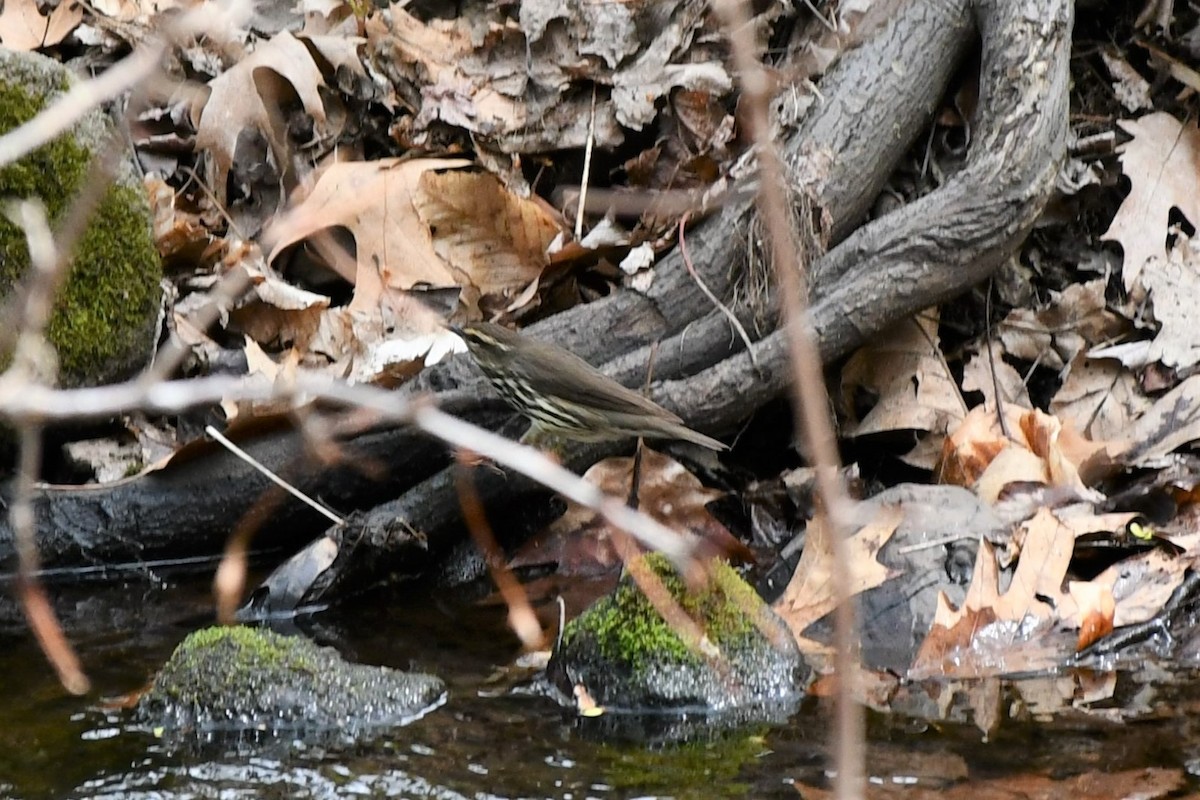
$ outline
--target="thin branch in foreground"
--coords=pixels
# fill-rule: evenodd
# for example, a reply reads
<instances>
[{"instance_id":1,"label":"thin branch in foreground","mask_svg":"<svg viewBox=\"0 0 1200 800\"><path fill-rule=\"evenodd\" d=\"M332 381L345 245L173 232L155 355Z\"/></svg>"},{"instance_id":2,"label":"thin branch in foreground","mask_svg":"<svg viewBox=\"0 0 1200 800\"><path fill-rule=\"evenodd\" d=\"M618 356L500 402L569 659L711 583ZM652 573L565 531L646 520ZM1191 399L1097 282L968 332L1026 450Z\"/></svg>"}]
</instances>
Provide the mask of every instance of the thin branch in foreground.
<instances>
[{"instance_id":1,"label":"thin branch in foreground","mask_svg":"<svg viewBox=\"0 0 1200 800\"><path fill-rule=\"evenodd\" d=\"M115 98L147 78L158 68L165 51L163 44L141 46L97 77L74 85L62 97L24 124L0 136L0 167L8 166L39 147L51 141L93 109Z\"/></svg>"},{"instance_id":2,"label":"thin branch in foreground","mask_svg":"<svg viewBox=\"0 0 1200 800\"><path fill-rule=\"evenodd\" d=\"M456 454L456 486L466 526L477 546L483 555L486 566L508 609L508 623L526 650L531 652L544 648L546 643L545 635L524 589L507 565L503 550L499 545L487 520L483 504L475 487L468 456L460 449Z\"/></svg>"},{"instance_id":3,"label":"thin branch in foreground","mask_svg":"<svg viewBox=\"0 0 1200 800\"><path fill-rule=\"evenodd\" d=\"M10 517L18 559L18 594L27 620L47 658L54 667L64 688L74 694L85 694L90 688L90 683L64 634L36 576L40 566L36 542L36 519L33 506L34 485L40 468L42 453L42 426L35 414L14 420L18 433L18 466ZM19 322L12 363L2 380L12 384L34 384L55 379L56 357L45 340L44 333L52 313L54 295L69 265L55 245L43 205L32 200L9 205L7 212L26 232L33 275Z\"/></svg>"},{"instance_id":4,"label":"thin branch in foreground","mask_svg":"<svg viewBox=\"0 0 1200 800\"><path fill-rule=\"evenodd\" d=\"M745 0L713 0L713 5L725 28L743 92L748 126L757 151L759 174L758 208L766 224L773 266L780 290L792 377L792 402L797 430L802 433L806 451L815 462L818 491L831 528L835 564L833 580L837 604L835 615L835 668L839 677L835 729L835 794L841 800L864 796L865 726L862 709L857 705L855 683L859 674L857 624L852 600L853 572L847 541L850 531L850 504L839 476L839 459L834 434L826 409L826 391L820 358L805 305L807 294L804 277L806 266L791 225L782 160L772 135L770 115L770 82L758 58L759 49Z\"/></svg>"},{"instance_id":5,"label":"thin branch in foreground","mask_svg":"<svg viewBox=\"0 0 1200 800\"><path fill-rule=\"evenodd\" d=\"M197 406L225 401L291 401L295 406L315 400L376 413L380 420L411 424L453 446L471 450L519 473L600 514L615 526L625 530L649 548L663 552L686 575L691 571L694 546L680 535L647 516L633 510L535 450L446 414L426 402L412 402L386 389L368 385L350 385L326 376L302 373L287 385L278 386L260 377L238 378L223 375L147 384L137 380L87 389L54 389L43 386L0 381L0 417L18 420L33 415L46 422L73 421L138 411L176 414Z\"/></svg>"}]
</instances>

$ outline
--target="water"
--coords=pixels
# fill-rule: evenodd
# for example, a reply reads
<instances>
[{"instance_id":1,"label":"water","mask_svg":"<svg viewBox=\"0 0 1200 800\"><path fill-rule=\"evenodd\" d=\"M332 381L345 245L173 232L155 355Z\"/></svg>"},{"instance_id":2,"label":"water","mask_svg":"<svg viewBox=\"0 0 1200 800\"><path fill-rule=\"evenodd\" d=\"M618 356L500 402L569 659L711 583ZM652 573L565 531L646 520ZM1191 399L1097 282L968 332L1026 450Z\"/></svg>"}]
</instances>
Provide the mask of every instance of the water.
<instances>
[{"instance_id":1,"label":"water","mask_svg":"<svg viewBox=\"0 0 1200 800\"><path fill-rule=\"evenodd\" d=\"M520 691L529 684L504 673L518 647L504 627L504 610L444 596L382 594L317 616L310 628L315 640L336 645L351 660L435 672L451 687L449 703L415 723L351 745L307 745L289 740L227 742L168 753L151 734L131 730L117 700L141 688L186 633L211 622L207 578L50 589L57 608L96 688L86 699L66 696L33 640L10 609L0 619L0 797L251 798L407 797L412 798L466 798L799 797L791 782L827 788L826 744L831 709L826 701L812 699L785 725L750 727L679 746L606 741L597 735L595 721L579 719L543 697ZM1159 768L1195 792L1200 786L1187 772L1200 762L1200 734L1189 720L1200 701L1195 678L1147 681L1143 672L1122 674L1112 707L1128 709L1136 703L1141 722L1133 726L1102 710L1067 710L1036 720L1033 683L990 686L1002 723L986 740L973 723L969 698L948 704L947 721L933 722L895 713L870 715L868 763L877 792L906 786L936 791L971 782L1062 781L1081 775ZM1070 697L1070 675L1048 682Z\"/></svg>"}]
</instances>

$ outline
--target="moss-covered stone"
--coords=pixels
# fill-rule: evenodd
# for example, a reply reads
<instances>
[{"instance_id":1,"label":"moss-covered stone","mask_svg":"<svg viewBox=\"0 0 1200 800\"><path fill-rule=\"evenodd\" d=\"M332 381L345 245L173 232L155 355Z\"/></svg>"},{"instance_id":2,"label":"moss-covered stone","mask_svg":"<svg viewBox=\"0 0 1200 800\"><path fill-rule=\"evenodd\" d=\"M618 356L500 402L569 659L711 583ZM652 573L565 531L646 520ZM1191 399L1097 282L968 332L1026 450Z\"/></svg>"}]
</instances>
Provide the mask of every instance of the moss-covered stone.
<instances>
[{"instance_id":1,"label":"moss-covered stone","mask_svg":"<svg viewBox=\"0 0 1200 800\"><path fill-rule=\"evenodd\" d=\"M155 327L161 302L161 267L151 234L149 205L139 179L127 163L123 163L113 184L107 189L76 249L71 272L59 296L47 335L58 351L61 385L97 385L129 376L147 362L154 346ZM84 186L93 155L105 145L113 125L101 111L90 112L68 132L0 170L0 200L41 198L54 229ZM69 88L72 76L61 64L35 54L17 53L0 48L0 133L10 130L29 120ZM0 217L0 293L6 294L27 274L29 263L25 232L6 218ZM0 366L6 366L12 354L0 354Z\"/></svg>"},{"instance_id":2,"label":"moss-covered stone","mask_svg":"<svg viewBox=\"0 0 1200 800\"><path fill-rule=\"evenodd\" d=\"M138 705L138 718L147 724L170 731L308 731L317 734L331 729L350 734L370 728L402 724L441 704L446 690L442 681L432 676L345 662L333 648L321 647L302 637L286 637L268 631L240 626L207 628L191 634L177 648Z\"/></svg>"},{"instance_id":3,"label":"moss-covered stone","mask_svg":"<svg viewBox=\"0 0 1200 800\"><path fill-rule=\"evenodd\" d=\"M791 701L799 696L807 671L787 627L728 564L714 564L707 587L692 592L662 555L649 555L643 560L678 605L704 630L703 643L686 643L654 607L628 573L615 590L566 625L550 671L562 690L569 694L582 686L593 700L605 708L638 711L661 710L724 711Z\"/></svg>"}]
</instances>

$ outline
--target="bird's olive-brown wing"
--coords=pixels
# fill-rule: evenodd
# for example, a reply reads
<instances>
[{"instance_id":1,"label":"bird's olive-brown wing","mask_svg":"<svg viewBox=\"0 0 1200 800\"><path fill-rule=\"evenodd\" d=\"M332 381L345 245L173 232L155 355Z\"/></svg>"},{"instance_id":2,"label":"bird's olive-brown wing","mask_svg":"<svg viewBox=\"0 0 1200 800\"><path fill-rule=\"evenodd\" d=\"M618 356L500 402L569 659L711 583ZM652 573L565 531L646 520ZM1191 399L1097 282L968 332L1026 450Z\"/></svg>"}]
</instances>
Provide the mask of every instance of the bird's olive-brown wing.
<instances>
[{"instance_id":1,"label":"bird's olive-brown wing","mask_svg":"<svg viewBox=\"0 0 1200 800\"><path fill-rule=\"evenodd\" d=\"M574 354L557 347L530 340L526 358L520 360L519 368L534 386L552 385L559 396L568 401L608 411L646 414L674 422L681 422L680 418L642 395L616 382ZM560 379L565 372L571 374L574 378L568 381Z\"/></svg>"}]
</instances>

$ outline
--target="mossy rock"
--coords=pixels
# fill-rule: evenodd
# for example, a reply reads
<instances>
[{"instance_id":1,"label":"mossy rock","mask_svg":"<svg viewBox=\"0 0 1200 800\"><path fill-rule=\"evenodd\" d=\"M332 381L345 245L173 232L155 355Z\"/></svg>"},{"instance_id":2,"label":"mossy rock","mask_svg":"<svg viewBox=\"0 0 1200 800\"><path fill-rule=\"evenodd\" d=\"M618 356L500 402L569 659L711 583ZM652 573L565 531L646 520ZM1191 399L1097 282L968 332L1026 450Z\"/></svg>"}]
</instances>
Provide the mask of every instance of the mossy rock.
<instances>
[{"instance_id":1,"label":"mossy rock","mask_svg":"<svg viewBox=\"0 0 1200 800\"><path fill-rule=\"evenodd\" d=\"M566 626L551 663L550 674L563 692L572 697L582 690L604 710L631 713L735 714L741 722L756 718L746 710L762 709L770 717L782 706L791 706L801 697L808 670L786 625L729 566L722 563L713 566L707 587L692 592L663 556L653 554L643 559L674 600L703 631L703 647L686 644L675 629L663 619L628 573L623 577L614 592L598 601Z\"/></svg>"},{"instance_id":2,"label":"mossy rock","mask_svg":"<svg viewBox=\"0 0 1200 800\"><path fill-rule=\"evenodd\" d=\"M129 377L147 364L154 348L156 328L162 300L160 259L153 243L150 211L143 186L128 160L123 159L115 181L109 186L77 246L71 272L58 297L47 335L58 352L61 386L97 385ZM102 111L93 110L63 135L11 165L0 168L0 200L41 198L54 230L84 186L93 154L105 146L114 125ZM56 61L34 54L14 52L0 48L0 132L8 131L29 120L64 93L75 80L71 72ZM0 294L7 295L28 273L29 257L24 231L0 215ZM0 354L0 366L7 366L12 353Z\"/></svg>"},{"instance_id":3,"label":"mossy rock","mask_svg":"<svg viewBox=\"0 0 1200 800\"><path fill-rule=\"evenodd\" d=\"M306 639L243 626L207 628L190 634L176 649L138 705L138 721L178 738L179 734L252 731L318 735L331 730L350 736L376 728L406 724L441 704L447 695L443 681L433 676L347 662L332 648L319 646Z\"/></svg>"}]
</instances>

